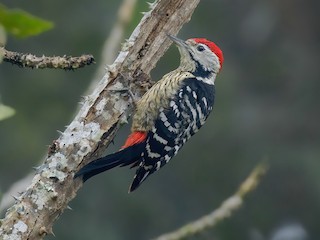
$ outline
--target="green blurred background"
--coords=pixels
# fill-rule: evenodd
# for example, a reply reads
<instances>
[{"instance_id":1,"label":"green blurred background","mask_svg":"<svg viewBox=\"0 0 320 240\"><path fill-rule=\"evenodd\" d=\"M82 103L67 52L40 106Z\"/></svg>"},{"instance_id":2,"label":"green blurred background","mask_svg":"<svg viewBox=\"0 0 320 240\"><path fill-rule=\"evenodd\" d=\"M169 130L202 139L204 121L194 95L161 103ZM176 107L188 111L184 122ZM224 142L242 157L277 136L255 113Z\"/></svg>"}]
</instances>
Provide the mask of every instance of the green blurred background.
<instances>
[{"instance_id":1,"label":"green blurred background","mask_svg":"<svg viewBox=\"0 0 320 240\"><path fill-rule=\"evenodd\" d=\"M182 38L205 37L214 41L223 49L225 57L224 67L216 82L216 103L213 114L199 133L192 138L169 165L154 175L135 192L128 195L127 190L134 174L131 169L115 169L92 179L80 191L76 199L71 202L72 211L66 211L54 225L55 239L149 239L176 228L217 208L222 201L232 194L258 162L265 158L269 160L270 170L257 189L247 197L244 206L231 217L213 229L189 239L248 239L253 240L276 239L274 231L284 225L292 223L305 231L304 239L319 239L320 233L319 221L320 209L320 95L320 73L319 69L320 57L320 2L315 0L305 1L292 0L276 1L244 1L202 0L189 23L184 26L178 36ZM75 71L22 69L7 63L0 64L0 93L2 102L14 108L17 112L15 116L0 123L0 188L3 193L16 181L30 172L33 166L37 166L47 150L47 146L58 137L57 129L63 131L73 117L81 99L90 83L99 64L102 46L114 23L121 0L101 1L54 1L32 0L28 1L2 0L7 7L23 9L35 15L55 22L54 29L38 36L22 40L9 37L6 48L10 50L33 53L39 55L79 55L85 53L93 54L98 64ZM179 61L178 51L172 46L152 72L152 77L157 80L165 73L175 68ZM142 16L140 12L148 10L146 1L138 0L135 16L125 38L127 38ZM129 131L129 127L123 127L108 152L116 150L123 142Z\"/></svg>"}]
</instances>

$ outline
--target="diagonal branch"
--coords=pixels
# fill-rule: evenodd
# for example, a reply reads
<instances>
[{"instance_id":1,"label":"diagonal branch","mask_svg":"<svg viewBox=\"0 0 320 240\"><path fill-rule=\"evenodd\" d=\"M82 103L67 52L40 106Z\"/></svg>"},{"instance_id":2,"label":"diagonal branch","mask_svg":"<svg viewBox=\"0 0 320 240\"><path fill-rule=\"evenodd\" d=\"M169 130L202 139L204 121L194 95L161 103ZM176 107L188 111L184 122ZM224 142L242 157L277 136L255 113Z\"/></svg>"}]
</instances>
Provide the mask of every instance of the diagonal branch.
<instances>
[{"instance_id":1,"label":"diagonal branch","mask_svg":"<svg viewBox=\"0 0 320 240\"><path fill-rule=\"evenodd\" d=\"M247 194L255 189L259 182L261 178L266 172L268 167L263 163L261 163L254 168L254 169L246 179L240 186L236 193L224 201L223 202L220 207L209 214L204 216L197 220L187 224L174 232L162 235L153 240L180 240L185 239L194 235L202 232L209 228L211 228L224 219L230 216L233 212L241 207L243 203L243 199Z\"/></svg>"},{"instance_id":2,"label":"diagonal branch","mask_svg":"<svg viewBox=\"0 0 320 240\"><path fill-rule=\"evenodd\" d=\"M107 64L111 64L116 57L120 49L120 44L124 36L125 29L127 28L131 20L137 0L123 0L119 10L117 19L111 31L110 36L106 40L103 47L102 59L99 62L98 70L92 80L88 89L86 92L91 92L95 88L97 84L97 80L102 77L105 72L105 68ZM0 214L10 206L14 203L14 198L11 196L15 196L18 192L24 191L29 184L32 179L34 175L34 171L12 184L10 188L0 196ZM0 59L1 57L1 50L4 48L0 48Z\"/></svg>"},{"instance_id":3,"label":"diagonal branch","mask_svg":"<svg viewBox=\"0 0 320 240\"><path fill-rule=\"evenodd\" d=\"M108 37L106 40L104 45L102 49L102 53L103 57L95 74L97 78L101 77L105 72L105 66L112 63L116 57L120 47L119 43L123 40L125 31L129 25L132 19L137 0L123 0L123 1L118 11L117 16L117 20L114 24ZM95 81L92 82L95 83Z\"/></svg>"},{"instance_id":4,"label":"diagonal branch","mask_svg":"<svg viewBox=\"0 0 320 240\"><path fill-rule=\"evenodd\" d=\"M39 168L30 185L26 190L7 211L5 218L0 221L0 236L4 239L40 239L51 233L54 221L60 216L67 205L75 196L82 184L80 180L73 181L73 176L80 166L99 157L111 141L122 124L126 123L131 110L130 97L122 91L116 91L130 87L133 92L141 96L149 82L149 74L159 59L169 47L170 43L165 33L176 34L184 23L188 21L200 0L160 0L151 5L151 10L145 14L141 21L123 47L115 62L110 66L107 73L98 84L91 95L87 97L82 107L75 118L61 135L50 147L48 155L43 165Z\"/></svg>"}]
</instances>

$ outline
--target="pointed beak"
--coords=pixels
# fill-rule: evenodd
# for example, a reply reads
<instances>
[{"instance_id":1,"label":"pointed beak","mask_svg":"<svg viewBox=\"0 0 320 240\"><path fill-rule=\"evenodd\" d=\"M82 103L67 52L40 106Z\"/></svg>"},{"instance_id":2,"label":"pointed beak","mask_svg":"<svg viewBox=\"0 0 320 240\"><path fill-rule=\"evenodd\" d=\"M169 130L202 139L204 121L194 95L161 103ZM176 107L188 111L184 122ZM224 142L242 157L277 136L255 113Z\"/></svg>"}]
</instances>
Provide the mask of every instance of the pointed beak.
<instances>
[{"instance_id":1,"label":"pointed beak","mask_svg":"<svg viewBox=\"0 0 320 240\"><path fill-rule=\"evenodd\" d=\"M168 34L168 37L179 47L188 48L188 46L185 42L185 41L176 37L172 35Z\"/></svg>"}]
</instances>

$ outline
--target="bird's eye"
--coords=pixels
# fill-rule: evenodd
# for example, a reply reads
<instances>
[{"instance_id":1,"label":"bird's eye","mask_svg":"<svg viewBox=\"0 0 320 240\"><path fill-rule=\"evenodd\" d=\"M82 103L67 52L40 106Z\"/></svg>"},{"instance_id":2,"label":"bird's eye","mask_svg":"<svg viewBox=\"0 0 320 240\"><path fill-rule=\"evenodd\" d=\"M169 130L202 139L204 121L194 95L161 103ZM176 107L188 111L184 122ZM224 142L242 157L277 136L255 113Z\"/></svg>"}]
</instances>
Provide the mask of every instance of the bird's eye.
<instances>
[{"instance_id":1,"label":"bird's eye","mask_svg":"<svg viewBox=\"0 0 320 240\"><path fill-rule=\"evenodd\" d=\"M200 46L197 46L197 50L201 52L205 50L205 49L202 45L198 45Z\"/></svg>"}]
</instances>

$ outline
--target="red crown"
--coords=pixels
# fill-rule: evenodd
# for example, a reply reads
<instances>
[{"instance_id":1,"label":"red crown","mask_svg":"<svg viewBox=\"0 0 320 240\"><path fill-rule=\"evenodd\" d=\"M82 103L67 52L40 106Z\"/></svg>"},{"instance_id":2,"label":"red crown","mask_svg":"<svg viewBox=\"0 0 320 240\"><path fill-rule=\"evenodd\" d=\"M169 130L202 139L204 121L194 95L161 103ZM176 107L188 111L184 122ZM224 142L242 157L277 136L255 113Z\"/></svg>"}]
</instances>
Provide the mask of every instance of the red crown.
<instances>
[{"instance_id":1,"label":"red crown","mask_svg":"<svg viewBox=\"0 0 320 240\"><path fill-rule=\"evenodd\" d=\"M193 38L194 41L198 43L201 43L206 45L210 48L212 52L216 54L219 60L220 64L220 68L222 68L222 67L224 60L223 54L220 48L214 43L204 38Z\"/></svg>"}]
</instances>

